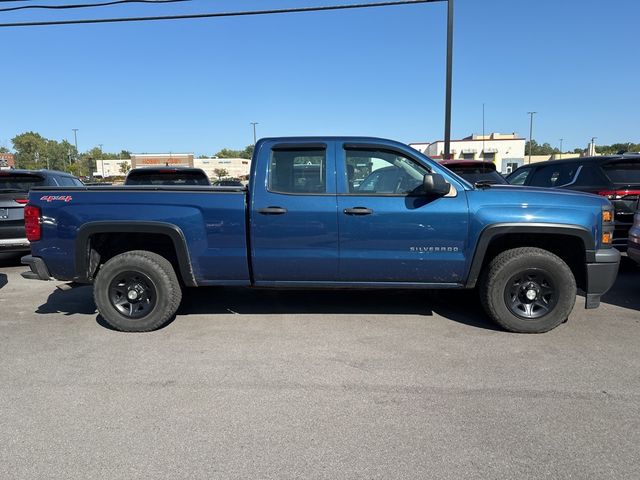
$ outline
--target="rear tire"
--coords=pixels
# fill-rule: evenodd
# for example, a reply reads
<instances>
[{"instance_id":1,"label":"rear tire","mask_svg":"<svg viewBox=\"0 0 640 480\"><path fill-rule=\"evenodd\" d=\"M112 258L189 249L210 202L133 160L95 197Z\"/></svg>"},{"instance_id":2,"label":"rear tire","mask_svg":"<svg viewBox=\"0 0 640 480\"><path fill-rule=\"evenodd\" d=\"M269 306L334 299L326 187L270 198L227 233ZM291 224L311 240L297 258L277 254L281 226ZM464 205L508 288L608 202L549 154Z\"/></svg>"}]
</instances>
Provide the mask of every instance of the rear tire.
<instances>
[{"instance_id":1,"label":"rear tire","mask_svg":"<svg viewBox=\"0 0 640 480\"><path fill-rule=\"evenodd\" d=\"M170 262L160 255L148 251L136 250L117 255L105 263L99 271L94 283L94 299L99 312L107 323L116 330L131 332L143 332L155 330L164 326L173 319L181 301L182 293L178 278Z\"/></svg>"},{"instance_id":2,"label":"rear tire","mask_svg":"<svg viewBox=\"0 0 640 480\"><path fill-rule=\"evenodd\" d=\"M550 252L536 247L524 247L504 251L493 259L484 273L480 283L480 295L482 304L491 319L507 330L520 333L541 333L549 331L566 321L574 306L576 294L576 284L574 276L567 264L561 258Z\"/></svg>"}]
</instances>

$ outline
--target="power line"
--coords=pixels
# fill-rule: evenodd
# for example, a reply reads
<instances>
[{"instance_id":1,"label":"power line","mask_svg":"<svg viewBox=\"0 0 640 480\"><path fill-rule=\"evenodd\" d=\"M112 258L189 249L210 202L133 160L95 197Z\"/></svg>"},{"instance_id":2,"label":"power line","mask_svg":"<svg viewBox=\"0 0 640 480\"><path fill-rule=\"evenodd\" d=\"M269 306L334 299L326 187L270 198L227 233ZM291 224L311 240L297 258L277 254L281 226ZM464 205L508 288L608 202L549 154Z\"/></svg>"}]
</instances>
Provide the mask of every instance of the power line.
<instances>
[{"instance_id":1,"label":"power line","mask_svg":"<svg viewBox=\"0 0 640 480\"><path fill-rule=\"evenodd\" d=\"M190 14L140 17L127 17L92 19L60 20L54 21L24 22L4 23L0 24L0 28L17 27L66 25L134 22L191 19L266 15L275 14L297 13L326 11L371 8L415 4L443 2L448 0L394 0L381 2L338 5L276 9L244 11L225 12Z\"/></svg>"},{"instance_id":2,"label":"power line","mask_svg":"<svg viewBox=\"0 0 640 480\"><path fill-rule=\"evenodd\" d=\"M32 4L0 9L0 12L5 12L32 9L41 9L60 10L84 8L89 8L111 6L120 4L137 3L157 4L181 2L192 1L190 0L115 0L106 2L86 4L51 5L32 5ZM12 2L16 0L8 0Z\"/></svg>"}]
</instances>

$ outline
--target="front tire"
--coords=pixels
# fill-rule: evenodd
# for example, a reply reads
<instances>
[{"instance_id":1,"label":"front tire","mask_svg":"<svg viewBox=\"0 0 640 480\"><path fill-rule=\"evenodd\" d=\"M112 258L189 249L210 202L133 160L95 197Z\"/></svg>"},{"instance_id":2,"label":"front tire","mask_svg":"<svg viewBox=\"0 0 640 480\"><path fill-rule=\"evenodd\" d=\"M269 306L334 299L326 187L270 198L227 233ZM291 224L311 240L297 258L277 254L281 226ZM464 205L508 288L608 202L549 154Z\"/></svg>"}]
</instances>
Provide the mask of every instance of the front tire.
<instances>
[{"instance_id":1,"label":"front tire","mask_svg":"<svg viewBox=\"0 0 640 480\"><path fill-rule=\"evenodd\" d=\"M160 255L148 251L136 250L117 255L105 263L99 271L94 284L94 299L99 312L107 323L116 330L131 332L144 332L159 329L172 320L181 301L182 291L176 274L170 262Z\"/></svg>"},{"instance_id":2,"label":"front tire","mask_svg":"<svg viewBox=\"0 0 640 480\"><path fill-rule=\"evenodd\" d=\"M483 306L491 319L509 331L521 333L542 333L553 329L565 321L571 312L575 303L576 291L576 284L574 276L567 264L561 258L550 252L539 248L523 247L505 251L496 256L488 266L480 285L480 295Z\"/></svg>"}]
</instances>

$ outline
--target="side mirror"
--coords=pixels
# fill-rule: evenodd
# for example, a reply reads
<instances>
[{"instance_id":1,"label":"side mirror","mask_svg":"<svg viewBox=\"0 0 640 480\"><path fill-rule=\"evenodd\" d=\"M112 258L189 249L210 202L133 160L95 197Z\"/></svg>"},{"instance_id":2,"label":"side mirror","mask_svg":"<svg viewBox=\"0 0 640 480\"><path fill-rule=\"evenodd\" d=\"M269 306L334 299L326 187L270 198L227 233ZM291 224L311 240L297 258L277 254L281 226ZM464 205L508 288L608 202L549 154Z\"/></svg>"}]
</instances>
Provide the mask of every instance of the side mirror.
<instances>
[{"instance_id":1,"label":"side mirror","mask_svg":"<svg viewBox=\"0 0 640 480\"><path fill-rule=\"evenodd\" d=\"M447 195L450 191L451 185L448 183L446 181L442 175L437 173L428 173L424 175L423 182L423 190L426 195L439 196L443 196Z\"/></svg>"}]
</instances>

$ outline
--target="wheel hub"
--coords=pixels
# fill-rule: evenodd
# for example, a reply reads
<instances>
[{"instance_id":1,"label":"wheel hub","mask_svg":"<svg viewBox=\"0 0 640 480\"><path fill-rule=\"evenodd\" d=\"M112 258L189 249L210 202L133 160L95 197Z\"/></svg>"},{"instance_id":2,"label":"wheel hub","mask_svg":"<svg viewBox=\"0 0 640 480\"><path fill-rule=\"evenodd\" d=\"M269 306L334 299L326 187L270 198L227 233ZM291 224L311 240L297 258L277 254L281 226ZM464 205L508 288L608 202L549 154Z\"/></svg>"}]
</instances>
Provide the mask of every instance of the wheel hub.
<instances>
[{"instance_id":1,"label":"wheel hub","mask_svg":"<svg viewBox=\"0 0 640 480\"><path fill-rule=\"evenodd\" d=\"M129 271L125 271L114 277L109 287L109 299L113 307L121 314L131 319L136 319L143 318L152 311L156 303L156 290L153 282L149 276L141 272Z\"/></svg>"},{"instance_id":2,"label":"wheel hub","mask_svg":"<svg viewBox=\"0 0 640 480\"><path fill-rule=\"evenodd\" d=\"M142 285L135 283L137 284L131 285L129 287L127 293L127 298L131 301L137 301L141 300L144 295L144 291L145 289Z\"/></svg>"},{"instance_id":3,"label":"wheel hub","mask_svg":"<svg viewBox=\"0 0 640 480\"><path fill-rule=\"evenodd\" d=\"M505 288L504 296L506 305L511 312L517 316L526 319L535 319L544 316L553 310L558 300L558 295L554 284L550 275L544 271L532 268L524 271L513 276L508 282Z\"/></svg>"},{"instance_id":4,"label":"wheel hub","mask_svg":"<svg viewBox=\"0 0 640 480\"><path fill-rule=\"evenodd\" d=\"M525 299L531 302L537 299L540 291L540 287L533 282L529 282L521 288L521 295L522 293Z\"/></svg>"}]
</instances>

